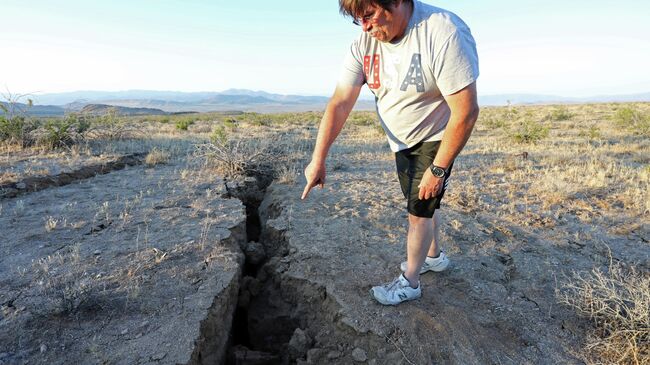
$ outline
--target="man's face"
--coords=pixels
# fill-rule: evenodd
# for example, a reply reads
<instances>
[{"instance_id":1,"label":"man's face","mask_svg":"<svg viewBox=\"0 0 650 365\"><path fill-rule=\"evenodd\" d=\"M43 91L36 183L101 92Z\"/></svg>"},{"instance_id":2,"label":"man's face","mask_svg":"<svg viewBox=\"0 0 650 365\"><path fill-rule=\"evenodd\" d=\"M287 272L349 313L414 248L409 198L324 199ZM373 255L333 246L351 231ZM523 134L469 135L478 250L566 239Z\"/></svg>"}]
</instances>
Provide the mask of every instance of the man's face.
<instances>
[{"instance_id":1,"label":"man's face","mask_svg":"<svg viewBox=\"0 0 650 365\"><path fill-rule=\"evenodd\" d=\"M394 11L397 7L392 7L390 12L377 5L371 5L364 13L359 16L358 22L361 26L364 32L368 32L370 36L382 42L389 42L402 32L402 29L399 29L402 23L398 16L399 14Z\"/></svg>"}]
</instances>

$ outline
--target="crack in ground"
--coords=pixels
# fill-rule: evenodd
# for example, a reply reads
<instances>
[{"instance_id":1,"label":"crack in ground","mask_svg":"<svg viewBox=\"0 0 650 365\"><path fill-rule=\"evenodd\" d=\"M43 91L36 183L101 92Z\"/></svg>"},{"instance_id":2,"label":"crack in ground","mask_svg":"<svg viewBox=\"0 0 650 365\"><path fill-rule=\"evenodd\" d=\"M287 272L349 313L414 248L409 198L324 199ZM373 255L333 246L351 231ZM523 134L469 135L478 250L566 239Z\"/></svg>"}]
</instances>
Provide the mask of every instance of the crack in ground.
<instances>
[{"instance_id":1,"label":"crack in ground","mask_svg":"<svg viewBox=\"0 0 650 365\"><path fill-rule=\"evenodd\" d=\"M361 346L370 349L386 348L387 340L373 333L358 331L341 312L341 307L334 297L330 296L324 286L310 281L287 274L291 261L289 245L284 232L267 225L266 221L280 217L281 209L271 199L268 206L263 203L272 180L269 176L257 176L257 178L248 177L241 181L228 181L226 196L238 198L246 207L247 218L246 227L248 236L245 242L239 242L245 256L236 308L233 320L226 360L226 364L247 365L265 365L307 363L349 364L353 362L353 348ZM262 213L264 220L260 215L260 208L264 204Z\"/></svg>"},{"instance_id":2,"label":"crack in ground","mask_svg":"<svg viewBox=\"0 0 650 365\"><path fill-rule=\"evenodd\" d=\"M138 153L119 157L115 160L103 163L85 166L76 170L68 172L63 172L59 174L50 176L39 176L29 177L17 182L0 185L0 199L5 198L12 198L25 193L39 191L51 187L55 187L67 185L85 179L123 169L127 166L133 166L143 164L146 153Z\"/></svg>"}]
</instances>

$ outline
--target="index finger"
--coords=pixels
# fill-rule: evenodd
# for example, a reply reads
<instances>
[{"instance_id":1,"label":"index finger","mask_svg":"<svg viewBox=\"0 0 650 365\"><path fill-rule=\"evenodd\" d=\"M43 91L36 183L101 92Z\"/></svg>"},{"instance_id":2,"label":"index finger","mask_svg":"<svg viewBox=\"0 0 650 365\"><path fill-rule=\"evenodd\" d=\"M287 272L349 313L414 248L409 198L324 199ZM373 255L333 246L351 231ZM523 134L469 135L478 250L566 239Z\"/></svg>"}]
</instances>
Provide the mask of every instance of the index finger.
<instances>
[{"instance_id":1,"label":"index finger","mask_svg":"<svg viewBox=\"0 0 650 365\"><path fill-rule=\"evenodd\" d=\"M307 182L301 197L301 200L304 200L308 195L310 191L317 183L318 182Z\"/></svg>"}]
</instances>

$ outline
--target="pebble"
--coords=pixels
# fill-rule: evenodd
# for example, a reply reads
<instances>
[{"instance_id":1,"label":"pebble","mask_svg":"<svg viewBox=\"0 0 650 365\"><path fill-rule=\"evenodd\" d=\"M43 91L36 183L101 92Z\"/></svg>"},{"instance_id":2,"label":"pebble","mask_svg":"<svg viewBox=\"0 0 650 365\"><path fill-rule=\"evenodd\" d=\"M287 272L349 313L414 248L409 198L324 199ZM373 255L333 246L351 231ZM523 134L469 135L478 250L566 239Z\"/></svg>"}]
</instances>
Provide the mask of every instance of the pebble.
<instances>
[{"instance_id":1,"label":"pebble","mask_svg":"<svg viewBox=\"0 0 650 365\"><path fill-rule=\"evenodd\" d=\"M124 329L121 333L122 335L126 335L128 333L128 329Z\"/></svg>"},{"instance_id":2,"label":"pebble","mask_svg":"<svg viewBox=\"0 0 650 365\"><path fill-rule=\"evenodd\" d=\"M41 344L40 347L40 352L43 353L47 351L48 349L47 345L43 344Z\"/></svg>"},{"instance_id":3,"label":"pebble","mask_svg":"<svg viewBox=\"0 0 650 365\"><path fill-rule=\"evenodd\" d=\"M96 250L92 253L95 255L96 255L96 256L101 254L101 251L100 250Z\"/></svg>"},{"instance_id":4,"label":"pebble","mask_svg":"<svg viewBox=\"0 0 650 365\"><path fill-rule=\"evenodd\" d=\"M16 188L22 190L26 189L26 184L24 182L20 182L16 184Z\"/></svg>"},{"instance_id":5,"label":"pebble","mask_svg":"<svg viewBox=\"0 0 650 365\"><path fill-rule=\"evenodd\" d=\"M367 356L365 351L359 348L355 348L352 352L352 357L355 361L360 362L364 362L367 360Z\"/></svg>"}]
</instances>

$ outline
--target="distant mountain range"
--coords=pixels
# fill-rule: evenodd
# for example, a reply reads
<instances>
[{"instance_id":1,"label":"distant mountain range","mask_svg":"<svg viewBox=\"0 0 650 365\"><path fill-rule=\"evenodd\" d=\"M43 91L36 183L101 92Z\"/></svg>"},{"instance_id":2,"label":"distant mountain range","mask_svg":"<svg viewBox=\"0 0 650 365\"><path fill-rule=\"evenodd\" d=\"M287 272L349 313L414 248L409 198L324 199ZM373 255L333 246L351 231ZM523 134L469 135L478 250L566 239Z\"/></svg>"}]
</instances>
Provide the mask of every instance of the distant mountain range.
<instances>
[{"instance_id":1,"label":"distant mountain range","mask_svg":"<svg viewBox=\"0 0 650 365\"><path fill-rule=\"evenodd\" d=\"M588 97L566 97L553 95L535 94L507 94L479 96L479 105L504 105L511 104L515 105L528 104L565 104L588 103L617 102L646 102L650 101L650 92L644 93L621 95L604 95Z\"/></svg>"},{"instance_id":2,"label":"distant mountain range","mask_svg":"<svg viewBox=\"0 0 650 365\"><path fill-rule=\"evenodd\" d=\"M283 95L243 89L230 89L222 92L187 92L134 90L113 92L99 91L83 91L34 95L32 98L35 104L31 108L21 107L32 115L45 116L57 116L69 112L78 112L89 106L94 110L103 110L112 106L120 107L119 112L124 114L135 115L146 113L154 114L184 112L233 111L278 112L294 112L316 110L323 110L329 98L321 96ZM601 96L579 98L534 94L517 94L485 95L479 96L479 105L559 104L603 102L619 102L650 101L650 92L640 94ZM354 108L358 110L374 110L374 100L360 99Z\"/></svg>"}]
</instances>

